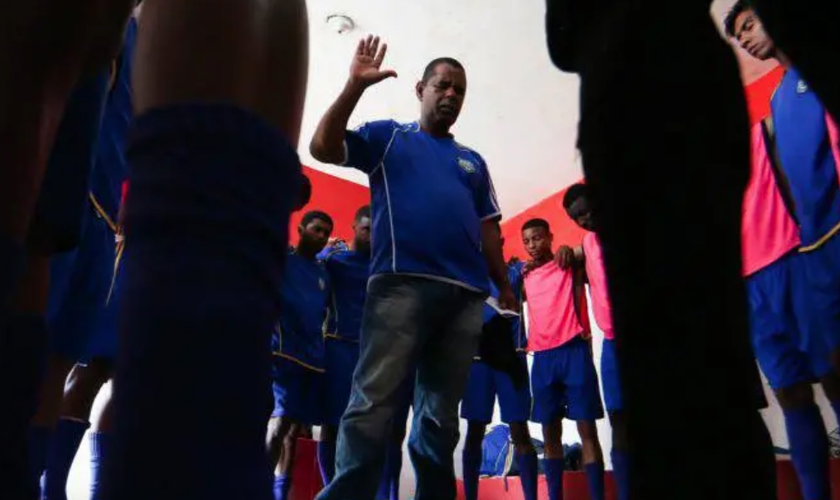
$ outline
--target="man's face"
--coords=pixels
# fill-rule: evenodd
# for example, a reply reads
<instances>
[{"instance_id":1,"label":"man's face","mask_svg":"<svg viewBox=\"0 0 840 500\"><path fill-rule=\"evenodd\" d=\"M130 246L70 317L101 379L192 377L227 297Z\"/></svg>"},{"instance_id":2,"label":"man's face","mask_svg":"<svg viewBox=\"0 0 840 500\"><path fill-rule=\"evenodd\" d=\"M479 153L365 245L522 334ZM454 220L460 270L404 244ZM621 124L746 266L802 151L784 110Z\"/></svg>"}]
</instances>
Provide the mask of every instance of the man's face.
<instances>
[{"instance_id":1,"label":"man's face","mask_svg":"<svg viewBox=\"0 0 840 500\"><path fill-rule=\"evenodd\" d=\"M371 237L370 229L371 227L371 220L367 217L362 217L356 222L355 222L353 227L354 231L354 242L356 249L364 249L370 247Z\"/></svg>"},{"instance_id":2,"label":"man's face","mask_svg":"<svg viewBox=\"0 0 840 500\"><path fill-rule=\"evenodd\" d=\"M305 226L299 226L300 241L299 245L312 250L316 253L320 252L326 245L332 232L333 227L330 223L321 219L315 218Z\"/></svg>"},{"instance_id":3,"label":"man's face","mask_svg":"<svg viewBox=\"0 0 840 500\"><path fill-rule=\"evenodd\" d=\"M552 234L542 227L524 229L522 233L524 247L531 258L536 260L552 255Z\"/></svg>"},{"instance_id":4,"label":"man's face","mask_svg":"<svg viewBox=\"0 0 840 500\"><path fill-rule=\"evenodd\" d=\"M762 61L770 59L774 57L776 50L775 44L766 32L760 20L752 9L748 9L736 16L734 27L734 34L740 46L748 52L753 57Z\"/></svg>"},{"instance_id":5,"label":"man's face","mask_svg":"<svg viewBox=\"0 0 840 500\"><path fill-rule=\"evenodd\" d=\"M465 96L467 83L465 72L446 63L440 63L436 67L433 75L424 83L417 84L418 97L421 102L421 113L425 122L440 125L447 129L455 123L461 110Z\"/></svg>"},{"instance_id":6,"label":"man's face","mask_svg":"<svg viewBox=\"0 0 840 500\"><path fill-rule=\"evenodd\" d=\"M585 196L579 196L571 206L567 209L567 213L572 220L583 229L587 231L594 231L594 223L591 208L587 199Z\"/></svg>"}]
</instances>

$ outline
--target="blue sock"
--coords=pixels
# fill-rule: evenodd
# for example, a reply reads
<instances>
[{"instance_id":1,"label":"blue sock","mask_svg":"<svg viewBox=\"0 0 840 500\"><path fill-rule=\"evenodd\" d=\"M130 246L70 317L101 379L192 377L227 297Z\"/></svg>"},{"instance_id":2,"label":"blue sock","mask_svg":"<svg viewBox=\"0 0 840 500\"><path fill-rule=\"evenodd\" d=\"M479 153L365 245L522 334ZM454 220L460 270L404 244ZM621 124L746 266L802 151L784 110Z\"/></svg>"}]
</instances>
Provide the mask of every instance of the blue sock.
<instances>
[{"instance_id":1,"label":"blue sock","mask_svg":"<svg viewBox=\"0 0 840 500\"><path fill-rule=\"evenodd\" d=\"M46 460L46 465L42 481L42 500L67 500L66 485L70 469L84 435L90 424L86 422L62 418L58 422L52 438Z\"/></svg>"},{"instance_id":2,"label":"blue sock","mask_svg":"<svg viewBox=\"0 0 840 500\"><path fill-rule=\"evenodd\" d=\"M617 500L629 500L629 475L628 471L629 463L628 464L629 458L627 452L613 448L611 453L613 468L613 476L617 492Z\"/></svg>"},{"instance_id":3,"label":"blue sock","mask_svg":"<svg viewBox=\"0 0 840 500\"><path fill-rule=\"evenodd\" d=\"M829 463L829 447L826 429L817 405L811 405L805 408L793 410L785 410L784 414L792 461L798 475L804 500L830 500Z\"/></svg>"},{"instance_id":4,"label":"blue sock","mask_svg":"<svg viewBox=\"0 0 840 500\"><path fill-rule=\"evenodd\" d=\"M273 491L274 491L274 500L287 500L289 497L289 493L291 489L292 480L292 476L280 475L275 476Z\"/></svg>"},{"instance_id":5,"label":"blue sock","mask_svg":"<svg viewBox=\"0 0 840 500\"><path fill-rule=\"evenodd\" d=\"M121 346L115 378L113 448L104 476L105 497L124 500L170 498L270 500L272 476L264 446L266 420L272 409L270 336L280 312L277 299L288 241L288 218L300 185L300 164L296 153L276 130L251 113L229 105L197 104L158 108L135 118L126 155L131 169L131 190L125 209L126 248L122 263ZM213 401L225 401L197 419L195 415Z\"/></svg>"},{"instance_id":6,"label":"blue sock","mask_svg":"<svg viewBox=\"0 0 840 500\"><path fill-rule=\"evenodd\" d=\"M322 480L324 486L330 484L335 474L336 448L336 444L334 441L330 442L319 441L317 449L317 457Z\"/></svg>"},{"instance_id":7,"label":"blue sock","mask_svg":"<svg viewBox=\"0 0 840 500\"><path fill-rule=\"evenodd\" d=\"M594 462L596 463L585 464L584 468L586 475L590 493L591 500L605 500L604 475L604 464L600 462Z\"/></svg>"},{"instance_id":8,"label":"blue sock","mask_svg":"<svg viewBox=\"0 0 840 500\"><path fill-rule=\"evenodd\" d=\"M478 492L482 454L481 447L477 447L465 446L462 453L463 481L465 497L466 500L477 500L478 496Z\"/></svg>"},{"instance_id":9,"label":"blue sock","mask_svg":"<svg viewBox=\"0 0 840 500\"><path fill-rule=\"evenodd\" d=\"M30 440L41 439L28 433L29 423L37 408L39 390L44 370L47 338L44 317L36 314L10 313L0 328L4 327L0 352L0 391L4 399L3 411L0 411L0 498L33 498L38 489L38 478L32 481L32 464L36 462L43 464L43 456L30 458Z\"/></svg>"},{"instance_id":10,"label":"blue sock","mask_svg":"<svg viewBox=\"0 0 840 500\"><path fill-rule=\"evenodd\" d=\"M110 434L101 432L92 432L90 435L90 472L91 476L90 487L90 500L103 500L104 494L102 486L103 470L103 463L110 449L112 440Z\"/></svg>"},{"instance_id":11,"label":"blue sock","mask_svg":"<svg viewBox=\"0 0 840 500\"><path fill-rule=\"evenodd\" d=\"M551 500L563 500L563 476L565 463L563 459L552 459L546 458L544 461L544 466L549 498Z\"/></svg>"},{"instance_id":12,"label":"blue sock","mask_svg":"<svg viewBox=\"0 0 840 500\"><path fill-rule=\"evenodd\" d=\"M47 454L49 451L53 430L47 427L39 426L30 426L27 432L29 468L29 481L35 488L39 488L40 483L40 479L45 467Z\"/></svg>"},{"instance_id":13,"label":"blue sock","mask_svg":"<svg viewBox=\"0 0 840 500\"><path fill-rule=\"evenodd\" d=\"M524 500L537 500L538 482L538 460L535 452L524 454L516 454L515 456L520 475L520 480L523 492Z\"/></svg>"}]
</instances>

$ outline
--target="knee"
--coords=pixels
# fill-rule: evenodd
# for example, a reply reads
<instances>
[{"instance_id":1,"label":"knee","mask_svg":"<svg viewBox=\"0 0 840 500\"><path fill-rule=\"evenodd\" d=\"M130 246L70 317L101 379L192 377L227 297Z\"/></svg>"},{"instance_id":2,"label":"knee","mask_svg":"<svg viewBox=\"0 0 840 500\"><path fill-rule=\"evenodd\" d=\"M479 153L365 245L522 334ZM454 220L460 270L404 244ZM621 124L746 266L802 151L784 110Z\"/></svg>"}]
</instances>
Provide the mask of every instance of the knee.
<instances>
[{"instance_id":1,"label":"knee","mask_svg":"<svg viewBox=\"0 0 840 500\"><path fill-rule=\"evenodd\" d=\"M597 429L595 422L581 421L577 425L580 436L583 444L592 443L598 443L599 439Z\"/></svg>"},{"instance_id":2,"label":"knee","mask_svg":"<svg viewBox=\"0 0 840 500\"><path fill-rule=\"evenodd\" d=\"M522 423L510 423L511 436L511 440L516 450L517 454L527 454L535 451L526 422Z\"/></svg>"}]
</instances>

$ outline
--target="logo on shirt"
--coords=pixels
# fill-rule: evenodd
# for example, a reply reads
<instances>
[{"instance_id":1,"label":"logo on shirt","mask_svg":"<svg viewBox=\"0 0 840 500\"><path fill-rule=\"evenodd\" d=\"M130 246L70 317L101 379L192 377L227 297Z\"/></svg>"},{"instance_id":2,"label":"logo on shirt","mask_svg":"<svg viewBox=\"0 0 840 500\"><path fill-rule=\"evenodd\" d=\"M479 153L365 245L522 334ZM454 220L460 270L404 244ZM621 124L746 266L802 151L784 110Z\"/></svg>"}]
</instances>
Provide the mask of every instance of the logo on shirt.
<instances>
[{"instance_id":1,"label":"logo on shirt","mask_svg":"<svg viewBox=\"0 0 840 500\"><path fill-rule=\"evenodd\" d=\"M319 278L319 289L322 291L324 291L326 286L325 282L323 278Z\"/></svg>"},{"instance_id":2,"label":"logo on shirt","mask_svg":"<svg viewBox=\"0 0 840 500\"><path fill-rule=\"evenodd\" d=\"M475 173L476 169L475 165L470 161L459 157L458 162L459 167L467 173L470 174Z\"/></svg>"},{"instance_id":3,"label":"logo on shirt","mask_svg":"<svg viewBox=\"0 0 840 500\"><path fill-rule=\"evenodd\" d=\"M803 80L799 80L797 86L796 90L798 94L803 94L807 92L808 91L808 87L807 83Z\"/></svg>"}]
</instances>

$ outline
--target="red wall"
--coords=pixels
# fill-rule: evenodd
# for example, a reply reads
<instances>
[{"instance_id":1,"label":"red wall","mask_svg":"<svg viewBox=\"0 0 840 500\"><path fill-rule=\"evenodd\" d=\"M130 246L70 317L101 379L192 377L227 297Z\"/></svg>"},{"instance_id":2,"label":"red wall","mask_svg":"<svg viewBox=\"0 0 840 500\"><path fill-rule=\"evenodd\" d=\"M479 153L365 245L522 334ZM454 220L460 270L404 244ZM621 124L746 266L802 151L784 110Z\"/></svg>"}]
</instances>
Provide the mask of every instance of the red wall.
<instances>
[{"instance_id":1,"label":"red wall","mask_svg":"<svg viewBox=\"0 0 840 500\"><path fill-rule=\"evenodd\" d=\"M527 255L522 245L520 232L522 224L530 218L542 218L548 221L551 226L554 237L555 247L564 244L575 246L581 242L583 233L572 220L567 217L562 207L562 198L567 188L550 196L515 216L505 220L502 225L502 233L505 238L505 252L507 256L516 256L522 259L526 259ZM767 116L770 110L770 99L783 74L783 68L776 68L752 83L745 88L748 105L748 112L753 123Z\"/></svg>"},{"instance_id":2,"label":"red wall","mask_svg":"<svg viewBox=\"0 0 840 500\"><path fill-rule=\"evenodd\" d=\"M352 240L352 224L356 211L362 206L370 203L369 189L366 187L304 166L304 172L310 179L312 186L312 192L310 203L300 211L292 215L290 226L290 244L296 244L298 237L297 229L301 218L308 210L321 210L333 217L334 225L333 235L344 239L348 242Z\"/></svg>"}]
</instances>

